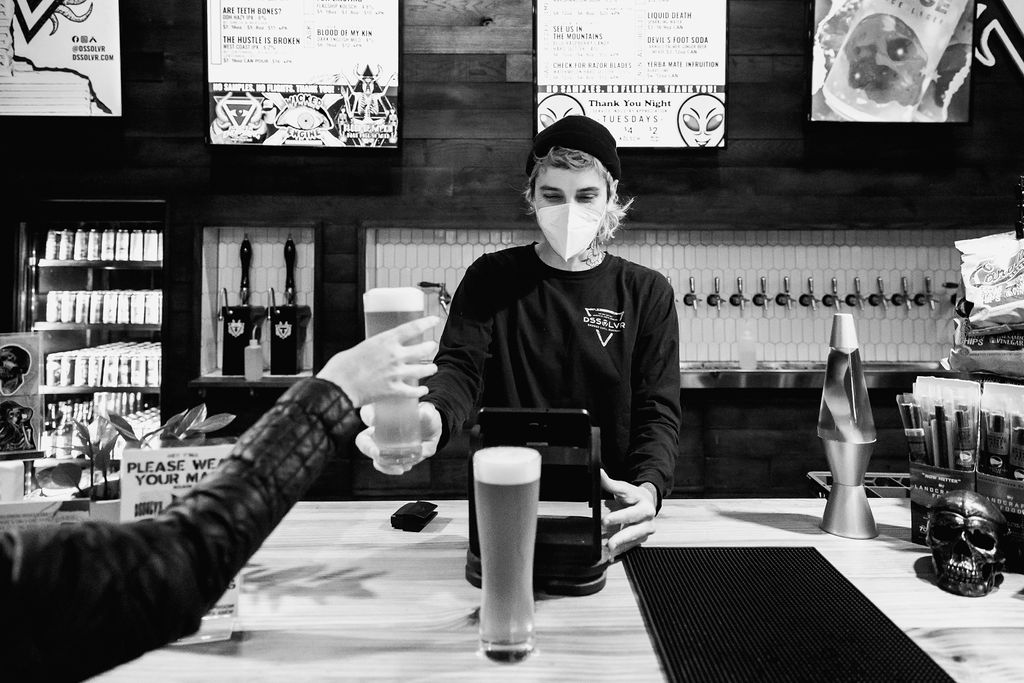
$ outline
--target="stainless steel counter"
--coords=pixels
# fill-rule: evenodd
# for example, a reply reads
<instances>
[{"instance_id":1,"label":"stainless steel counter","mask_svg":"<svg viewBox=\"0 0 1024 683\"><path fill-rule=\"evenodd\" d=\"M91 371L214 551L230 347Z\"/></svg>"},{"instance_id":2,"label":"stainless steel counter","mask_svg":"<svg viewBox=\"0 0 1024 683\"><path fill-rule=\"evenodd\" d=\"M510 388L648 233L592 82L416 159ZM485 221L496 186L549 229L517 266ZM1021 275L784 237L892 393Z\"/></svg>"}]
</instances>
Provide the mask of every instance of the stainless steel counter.
<instances>
[{"instance_id":1,"label":"stainless steel counter","mask_svg":"<svg viewBox=\"0 0 1024 683\"><path fill-rule=\"evenodd\" d=\"M681 389L821 389L823 382L825 362L759 362L756 370L740 370L737 362L681 362ZM863 365L868 389L904 388L909 390L917 376L969 377L965 374L943 369L938 362L867 362Z\"/></svg>"}]
</instances>

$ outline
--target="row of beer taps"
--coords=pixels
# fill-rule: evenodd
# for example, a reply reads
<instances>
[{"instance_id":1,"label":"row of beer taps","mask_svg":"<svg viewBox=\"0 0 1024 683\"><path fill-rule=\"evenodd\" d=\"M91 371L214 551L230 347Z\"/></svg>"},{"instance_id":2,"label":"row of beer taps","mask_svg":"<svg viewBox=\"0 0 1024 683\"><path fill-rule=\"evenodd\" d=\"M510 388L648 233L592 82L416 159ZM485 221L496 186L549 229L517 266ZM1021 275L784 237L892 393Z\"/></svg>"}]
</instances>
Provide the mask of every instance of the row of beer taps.
<instances>
[{"instance_id":1,"label":"row of beer taps","mask_svg":"<svg viewBox=\"0 0 1024 683\"><path fill-rule=\"evenodd\" d=\"M843 305L851 308L882 307L885 311L891 306L897 309L902 307L909 311L915 306L926 306L935 311L938 300L934 292L932 278L925 275L922 290L911 294L907 276L900 277L900 290L890 293L886 291L884 278L876 277L875 290L865 294L860 277L853 277L852 290L844 295L839 294L838 278L832 277L828 289L820 296L816 293L814 277L806 277L806 289L793 295L790 276L783 276L780 291L773 295L768 293L768 277L759 277L759 289L747 297L743 276L735 277L736 287L732 294L722 294L721 277L714 276L712 292L703 297L697 293L695 276L689 279L689 291L682 296L681 300L684 305L697 310L699 304L703 303L720 311L725 303L743 310L749 305L767 311L770 303L791 310L795 304L815 310L819 307L839 311ZM951 283L944 283L944 287L956 287Z\"/></svg>"}]
</instances>

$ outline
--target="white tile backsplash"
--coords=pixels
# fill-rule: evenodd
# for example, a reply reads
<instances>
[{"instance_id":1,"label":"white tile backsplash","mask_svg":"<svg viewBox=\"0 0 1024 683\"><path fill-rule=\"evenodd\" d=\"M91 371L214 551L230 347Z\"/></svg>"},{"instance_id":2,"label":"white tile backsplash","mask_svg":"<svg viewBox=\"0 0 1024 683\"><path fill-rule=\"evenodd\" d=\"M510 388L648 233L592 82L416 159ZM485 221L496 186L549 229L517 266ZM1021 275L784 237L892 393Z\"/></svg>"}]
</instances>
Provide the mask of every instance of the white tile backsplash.
<instances>
[{"instance_id":1,"label":"white tile backsplash","mask_svg":"<svg viewBox=\"0 0 1024 683\"><path fill-rule=\"evenodd\" d=\"M608 248L610 252L655 269L669 278L676 290L680 327L680 358L685 361L735 361L735 342L739 322L754 320L761 361L822 361L825 357L833 309L818 303L816 310L793 301L791 308L775 304L774 296L782 291L784 277L789 276L794 300L807 291L809 277L813 279L815 298L831 292L831 278L836 277L841 311L855 314L862 355L865 361L935 361L947 356L952 340L952 308L944 282L957 282L959 260L953 241L986 233L961 230L713 231L699 230L630 229L627 225ZM366 286L411 286L421 281L444 282L453 293L467 268L481 254L537 240L540 233L532 229L500 230L373 228L367 230ZM923 291L926 276L931 278L936 304L934 311L927 306L872 306L850 307L841 301L854 290L854 277L860 277L863 297L876 292L879 277L887 299L901 290L901 277L907 277L909 297ZM749 298L759 290L761 277L766 278L767 306L762 309L747 302L743 309L728 304L728 297L737 291L736 277L743 277L745 297ZM705 303L716 276L720 278L723 305L718 309ZM694 277L698 303L696 309L682 305L682 295L689 291L689 277ZM429 313L438 310L436 299L431 297Z\"/></svg>"}]
</instances>

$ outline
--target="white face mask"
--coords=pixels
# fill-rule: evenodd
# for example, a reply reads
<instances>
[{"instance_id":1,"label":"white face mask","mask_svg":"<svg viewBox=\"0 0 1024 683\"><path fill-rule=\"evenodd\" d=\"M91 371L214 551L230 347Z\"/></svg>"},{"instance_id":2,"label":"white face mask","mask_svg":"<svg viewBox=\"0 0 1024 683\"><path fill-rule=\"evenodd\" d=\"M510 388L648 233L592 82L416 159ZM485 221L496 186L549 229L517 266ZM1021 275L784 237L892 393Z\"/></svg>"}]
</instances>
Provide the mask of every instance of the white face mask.
<instances>
[{"instance_id":1,"label":"white face mask","mask_svg":"<svg viewBox=\"0 0 1024 683\"><path fill-rule=\"evenodd\" d=\"M557 205L541 207L536 210L538 224L548 243L552 248L564 261L568 261L590 246L597 235L604 213L575 203L565 203Z\"/></svg>"}]
</instances>

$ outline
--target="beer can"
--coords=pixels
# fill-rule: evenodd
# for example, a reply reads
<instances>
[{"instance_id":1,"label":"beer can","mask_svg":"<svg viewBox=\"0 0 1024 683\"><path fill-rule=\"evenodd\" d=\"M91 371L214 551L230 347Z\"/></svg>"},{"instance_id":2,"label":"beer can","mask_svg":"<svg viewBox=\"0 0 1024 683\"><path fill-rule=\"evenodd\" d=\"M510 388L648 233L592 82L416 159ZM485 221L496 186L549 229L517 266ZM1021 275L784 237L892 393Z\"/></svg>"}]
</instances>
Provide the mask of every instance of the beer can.
<instances>
[{"instance_id":1,"label":"beer can","mask_svg":"<svg viewBox=\"0 0 1024 683\"><path fill-rule=\"evenodd\" d=\"M115 254L115 245L116 239L114 230L107 229L101 232L100 241L101 245L100 252L100 259L106 261L110 261L114 260Z\"/></svg>"},{"instance_id":2,"label":"beer can","mask_svg":"<svg viewBox=\"0 0 1024 683\"><path fill-rule=\"evenodd\" d=\"M117 322L117 308L118 294L116 290L107 290L103 292L102 321L105 324L112 324Z\"/></svg>"},{"instance_id":3,"label":"beer can","mask_svg":"<svg viewBox=\"0 0 1024 683\"><path fill-rule=\"evenodd\" d=\"M60 232L56 230L48 230L44 250L44 258L52 260L57 259L60 239Z\"/></svg>"},{"instance_id":4,"label":"beer can","mask_svg":"<svg viewBox=\"0 0 1024 683\"><path fill-rule=\"evenodd\" d=\"M144 235L142 230L131 230L129 237L129 260L136 261L142 261L144 253Z\"/></svg>"},{"instance_id":5,"label":"beer can","mask_svg":"<svg viewBox=\"0 0 1024 683\"><path fill-rule=\"evenodd\" d=\"M86 258L89 260L99 260L101 252L101 234L99 230L93 229L88 231L87 254Z\"/></svg>"},{"instance_id":6,"label":"beer can","mask_svg":"<svg viewBox=\"0 0 1024 683\"><path fill-rule=\"evenodd\" d=\"M117 386L130 386L130 376L131 370L130 357L121 355L118 359L117 376Z\"/></svg>"},{"instance_id":7,"label":"beer can","mask_svg":"<svg viewBox=\"0 0 1024 683\"><path fill-rule=\"evenodd\" d=\"M102 381L103 386L117 386L119 356L109 354L104 356L103 363L103 368Z\"/></svg>"},{"instance_id":8,"label":"beer can","mask_svg":"<svg viewBox=\"0 0 1024 683\"><path fill-rule=\"evenodd\" d=\"M73 386L86 386L88 383L88 372L89 370L88 355L84 353L77 353L74 357L74 369Z\"/></svg>"},{"instance_id":9,"label":"beer can","mask_svg":"<svg viewBox=\"0 0 1024 683\"><path fill-rule=\"evenodd\" d=\"M61 231L60 239L58 245L58 252L57 259L62 260L71 260L73 256L73 232L69 229L65 229Z\"/></svg>"},{"instance_id":10,"label":"beer can","mask_svg":"<svg viewBox=\"0 0 1024 683\"><path fill-rule=\"evenodd\" d=\"M147 365L145 357L141 353L137 352L130 357L130 382L132 386L145 386L147 379Z\"/></svg>"},{"instance_id":11,"label":"beer can","mask_svg":"<svg viewBox=\"0 0 1024 683\"><path fill-rule=\"evenodd\" d=\"M90 292L84 290L80 290L75 293L75 305L74 322L79 323L87 323L89 320Z\"/></svg>"},{"instance_id":12,"label":"beer can","mask_svg":"<svg viewBox=\"0 0 1024 683\"><path fill-rule=\"evenodd\" d=\"M130 322L130 302L131 292L124 290L118 291L116 322L120 324L126 324Z\"/></svg>"},{"instance_id":13,"label":"beer can","mask_svg":"<svg viewBox=\"0 0 1024 683\"><path fill-rule=\"evenodd\" d=\"M104 292L97 290L90 293L89 317L88 322L91 324L95 324L102 323L102 316Z\"/></svg>"},{"instance_id":14,"label":"beer can","mask_svg":"<svg viewBox=\"0 0 1024 683\"><path fill-rule=\"evenodd\" d=\"M75 291L61 291L60 311L59 309L60 317L59 319L61 323L69 323L74 322L75 314Z\"/></svg>"},{"instance_id":15,"label":"beer can","mask_svg":"<svg viewBox=\"0 0 1024 683\"><path fill-rule=\"evenodd\" d=\"M73 378L73 365L74 363L72 355L68 353L62 353L60 356L59 375L58 380L58 386L70 386Z\"/></svg>"},{"instance_id":16,"label":"beer can","mask_svg":"<svg viewBox=\"0 0 1024 683\"><path fill-rule=\"evenodd\" d=\"M102 380L103 356L98 353L93 353L89 355L88 366L88 386L102 386Z\"/></svg>"},{"instance_id":17,"label":"beer can","mask_svg":"<svg viewBox=\"0 0 1024 683\"><path fill-rule=\"evenodd\" d=\"M148 261L155 261L159 260L158 255L158 232L155 230L146 230L144 236L143 260Z\"/></svg>"},{"instance_id":18,"label":"beer can","mask_svg":"<svg viewBox=\"0 0 1024 683\"><path fill-rule=\"evenodd\" d=\"M46 299L46 307L45 320L48 322L60 322L61 298L62 292L54 290L47 292Z\"/></svg>"},{"instance_id":19,"label":"beer can","mask_svg":"<svg viewBox=\"0 0 1024 683\"><path fill-rule=\"evenodd\" d=\"M46 356L45 371L45 382L47 386L60 386L60 353L51 353Z\"/></svg>"},{"instance_id":20,"label":"beer can","mask_svg":"<svg viewBox=\"0 0 1024 683\"><path fill-rule=\"evenodd\" d=\"M146 302L146 292L140 291L133 291L130 295L130 305L129 322L133 324L145 324Z\"/></svg>"},{"instance_id":21,"label":"beer can","mask_svg":"<svg viewBox=\"0 0 1024 683\"><path fill-rule=\"evenodd\" d=\"M151 387L160 387L161 359L160 355L157 353L149 356L147 360L147 385Z\"/></svg>"},{"instance_id":22,"label":"beer can","mask_svg":"<svg viewBox=\"0 0 1024 683\"><path fill-rule=\"evenodd\" d=\"M115 234L115 239L114 260L123 261L129 259L129 232L124 229L118 229Z\"/></svg>"},{"instance_id":23,"label":"beer can","mask_svg":"<svg viewBox=\"0 0 1024 683\"><path fill-rule=\"evenodd\" d=\"M162 292L159 290L151 290L146 292L146 297L145 324L150 324L157 325L161 324L162 310Z\"/></svg>"},{"instance_id":24,"label":"beer can","mask_svg":"<svg viewBox=\"0 0 1024 683\"><path fill-rule=\"evenodd\" d=\"M88 249L88 231L80 229L74 232L74 239L73 256L74 260L86 260Z\"/></svg>"}]
</instances>

